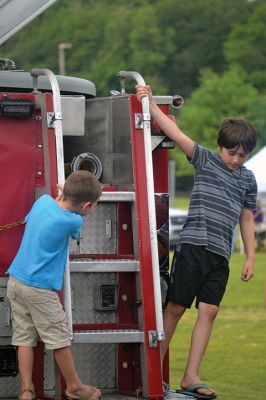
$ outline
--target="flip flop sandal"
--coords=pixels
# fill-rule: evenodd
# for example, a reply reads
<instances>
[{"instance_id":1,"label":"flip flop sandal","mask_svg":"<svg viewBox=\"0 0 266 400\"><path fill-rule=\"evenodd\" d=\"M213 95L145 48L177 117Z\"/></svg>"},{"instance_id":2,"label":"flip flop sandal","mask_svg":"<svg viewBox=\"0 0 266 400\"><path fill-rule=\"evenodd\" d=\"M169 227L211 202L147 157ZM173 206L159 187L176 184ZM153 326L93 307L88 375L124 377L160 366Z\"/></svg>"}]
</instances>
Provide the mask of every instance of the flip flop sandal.
<instances>
[{"instance_id":1,"label":"flip flop sandal","mask_svg":"<svg viewBox=\"0 0 266 400\"><path fill-rule=\"evenodd\" d=\"M209 389L208 385L203 383L198 383L200 384L193 384L184 389L180 389L176 390L176 394L177 393L189 396L192 398L197 399L207 399L212 400L217 398L216 394L214 393L210 395L205 395L198 392L198 389Z\"/></svg>"}]
</instances>

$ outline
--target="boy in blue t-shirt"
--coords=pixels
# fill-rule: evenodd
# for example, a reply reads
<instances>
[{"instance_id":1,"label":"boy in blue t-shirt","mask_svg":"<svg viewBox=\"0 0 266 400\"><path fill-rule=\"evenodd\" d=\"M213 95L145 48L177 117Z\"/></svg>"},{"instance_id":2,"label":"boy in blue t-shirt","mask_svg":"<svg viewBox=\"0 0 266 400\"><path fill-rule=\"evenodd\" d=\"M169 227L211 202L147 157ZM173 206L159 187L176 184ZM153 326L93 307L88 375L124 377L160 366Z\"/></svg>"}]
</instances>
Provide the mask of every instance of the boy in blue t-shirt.
<instances>
[{"instance_id":1,"label":"boy in blue t-shirt","mask_svg":"<svg viewBox=\"0 0 266 400\"><path fill-rule=\"evenodd\" d=\"M55 199L48 195L41 196L34 204L31 210L25 219L26 226L19 250L7 272L10 276L8 281L7 294L11 304L13 329L12 344L18 347L18 360L21 384L20 400L31 400L36 399L35 389L32 381L33 361L33 349L36 345L38 335L45 344L46 348L54 351L55 359L67 385L64 395L64 399L97 400L101 394L100 390L82 383L75 368L70 347L71 343L66 316L57 293L62 288L68 250L68 237L77 238L83 221L83 217L93 211L102 192L100 183L89 171L77 171L67 178L62 189L62 194Z\"/></svg>"}]
</instances>

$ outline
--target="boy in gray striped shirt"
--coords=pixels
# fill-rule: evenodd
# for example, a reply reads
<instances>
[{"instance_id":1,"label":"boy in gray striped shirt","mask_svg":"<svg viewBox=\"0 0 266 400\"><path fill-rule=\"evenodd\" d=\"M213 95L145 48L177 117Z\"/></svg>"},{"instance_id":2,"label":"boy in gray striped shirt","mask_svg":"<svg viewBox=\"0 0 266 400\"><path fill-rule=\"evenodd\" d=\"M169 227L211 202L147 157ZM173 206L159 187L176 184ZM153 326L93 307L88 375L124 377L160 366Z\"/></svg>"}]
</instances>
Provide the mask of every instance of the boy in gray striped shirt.
<instances>
[{"instance_id":1,"label":"boy in gray striped shirt","mask_svg":"<svg viewBox=\"0 0 266 400\"><path fill-rule=\"evenodd\" d=\"M137 97L139 101L145 96L149 97L151 115L166 135L171 138L186 155L189 161L195 167L195 178L190 203L187 221L183 229L174 254L168 294L169 301L164 314L164 327L166 340L161 343L161 355L163 360L177 325L187 308L190 308L195 298L198 311L198 317L192 334L190 351L184 375L180 383L181 389L176 391L197 398L205 398L212 399L216 398L215 391L201 382L199 375L200 365L208 344L212 330L227 283L229 274L229 261L231 253L233 232L237 223L239 224L246 255L241 277L242 281L248 281L253 277L254 259L254 226L253 211L256 207L257 185L253 173L245 168L244 164L250 152L255 148L257 137L255 129L249 122L239 119L228 119L224 121L219 131L217 142L220 148L220 154L199 145L183 133L176 124L161 111L153 99L150 87L137 85Z\"/></svg>"}]
</instances>

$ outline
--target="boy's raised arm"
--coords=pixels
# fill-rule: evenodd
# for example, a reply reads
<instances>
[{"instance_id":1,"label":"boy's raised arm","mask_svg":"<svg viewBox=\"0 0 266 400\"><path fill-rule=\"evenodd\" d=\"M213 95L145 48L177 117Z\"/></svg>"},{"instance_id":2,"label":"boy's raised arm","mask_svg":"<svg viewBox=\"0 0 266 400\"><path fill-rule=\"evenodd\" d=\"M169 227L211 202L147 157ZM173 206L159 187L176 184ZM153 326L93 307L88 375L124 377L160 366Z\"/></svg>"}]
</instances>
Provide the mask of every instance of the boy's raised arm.
<instances>
[{"instance_id":1,"label":"boy's raised arm","mask_svg":"<svg viewBox=\"0 0 266 400\"><path fill-rule=\"evenodd\" d=\"M190 158L192 157L194 150L194 141L182 132L177 125L162 112L155 102L152 96L152 92L151 91L150 86L136 85L136 92L138 100L141 102L141 100L144 96L148 96L150 105L150 111L153 118L160 127L165 134L174 141L181 150Z\"/></svg>"}]
</instances>

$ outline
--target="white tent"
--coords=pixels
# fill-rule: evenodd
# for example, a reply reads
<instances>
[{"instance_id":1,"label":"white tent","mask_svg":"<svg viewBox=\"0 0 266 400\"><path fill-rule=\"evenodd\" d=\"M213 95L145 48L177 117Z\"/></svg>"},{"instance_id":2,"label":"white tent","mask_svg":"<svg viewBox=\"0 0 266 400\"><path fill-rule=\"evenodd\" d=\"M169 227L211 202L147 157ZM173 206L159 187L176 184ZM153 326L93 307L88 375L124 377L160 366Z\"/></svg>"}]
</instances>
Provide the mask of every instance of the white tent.
<instances>
[{"instance_id":1,"label":"white tent","mask_svg":"<svg viewBox=\"0 0 266 400\"><path fill-rule=\"evenodd\" d=\"M254 174L257 181L258 189L258 193L266 193L266 146L263 148L245 163L246 168L252 171Z\"/></svg>"}]
</instances>

